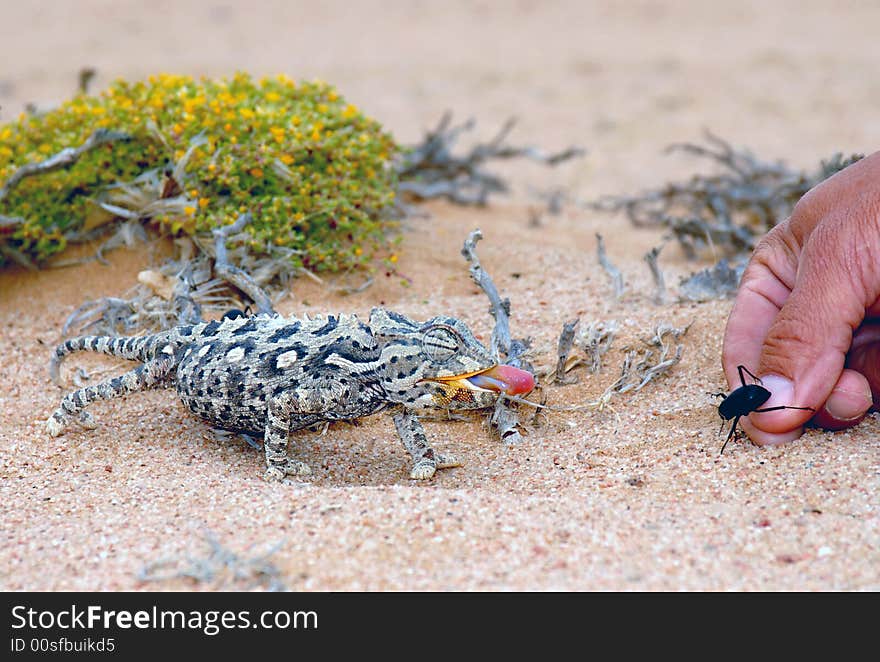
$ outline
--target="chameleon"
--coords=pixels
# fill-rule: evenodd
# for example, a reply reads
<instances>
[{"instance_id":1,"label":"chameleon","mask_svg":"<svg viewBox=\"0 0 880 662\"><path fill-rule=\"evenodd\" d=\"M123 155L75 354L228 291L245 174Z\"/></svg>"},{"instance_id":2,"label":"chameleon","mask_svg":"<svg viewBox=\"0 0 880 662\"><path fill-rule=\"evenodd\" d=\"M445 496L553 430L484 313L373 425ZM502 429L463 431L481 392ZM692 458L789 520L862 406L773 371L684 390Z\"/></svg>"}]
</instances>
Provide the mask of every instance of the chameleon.
<instances>
[{"instance_id":1,"label":"chameleon","mask_svg":"<svg viewBox=\"0 0 880 662\"><path fill-rule=\"evenodd\" d=\"M97 427L86 409L90 403L152 388L175 388L182 403L191 411L220 429L263 437L267 479L282 480L286 475L302 476L311 473L308 465L288 454L288 434L326 421L353 420L387 410L412 461L411 479L430 479L438 469L461 466L454 456L433 451L417 415L424 409L477 409L493 406L500 394L525 395L536 386L531 372L498 363L461 320L442 315L421 323L383 308L373 308L366 322L353 315L286 317L271 312L246 316L235 310L218 320L180 326L148 336L78 336L57 346L50 362L50 375L58 385L61 361L72 352L91 351L140 362L138 367L114 378L68 393L45 424L50 436L60 435L74 415L85 428Z\"/></svg>"}]
</instances>

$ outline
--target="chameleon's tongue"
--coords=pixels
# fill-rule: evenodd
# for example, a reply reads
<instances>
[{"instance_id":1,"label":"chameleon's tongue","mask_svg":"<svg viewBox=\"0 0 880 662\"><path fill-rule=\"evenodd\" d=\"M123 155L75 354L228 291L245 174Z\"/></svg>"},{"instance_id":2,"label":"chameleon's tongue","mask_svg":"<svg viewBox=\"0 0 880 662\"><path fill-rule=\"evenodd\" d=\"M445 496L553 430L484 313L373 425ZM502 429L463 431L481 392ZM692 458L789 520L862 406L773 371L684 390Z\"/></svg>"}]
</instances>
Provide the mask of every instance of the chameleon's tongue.
<instances>
[{"instance_id":1,"label":"chameleon's tongue","mask_svg":"<svg viewBox=\"0 0 880 662\"><path fill-rule=\"evenodd\" d=\"M499 365L486 371L467 378L469 382L480 388L501 392L510 395L525 395L532 391L535 386L535 381L532 374L521 369L505 365Z\"/></svg>"}]
</instances>

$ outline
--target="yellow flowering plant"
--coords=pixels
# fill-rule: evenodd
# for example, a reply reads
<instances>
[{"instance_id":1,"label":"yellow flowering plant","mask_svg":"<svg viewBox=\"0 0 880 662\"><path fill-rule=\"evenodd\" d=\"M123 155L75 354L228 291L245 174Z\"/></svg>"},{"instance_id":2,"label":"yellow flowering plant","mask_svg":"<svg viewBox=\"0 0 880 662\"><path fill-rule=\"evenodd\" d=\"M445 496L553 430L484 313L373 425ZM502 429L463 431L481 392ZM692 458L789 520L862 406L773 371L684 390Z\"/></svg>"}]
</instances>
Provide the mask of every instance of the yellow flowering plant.
<instances>
[{"instance_id":1,"label":"yellow flowering plant","mask_svg":"<svg viewBox=\"0 0 880 662\"><path fill-rule=\"evenodd\" d=\"M399 149L390 135L323 81L296 82L284 76L256 80L240 72L229 79L203 79L163 74L138 82L118 81L99 95L81 94L45 114L25 114L0 129L0 266L14 258L40 264L94 228L118 219L137 219L173 235L209 236L212 229L230 224L245 210L254 218L243 233L230 239L230 247L241 246L252 255L282 257L294 268L335 270L369 262L376 248L385 244L398 181L392 163ZM78 148L102 131L116 137L83 152L73 162L23 178L21 170L44 164L65 149Z\"/></svg>"}]
</instances>

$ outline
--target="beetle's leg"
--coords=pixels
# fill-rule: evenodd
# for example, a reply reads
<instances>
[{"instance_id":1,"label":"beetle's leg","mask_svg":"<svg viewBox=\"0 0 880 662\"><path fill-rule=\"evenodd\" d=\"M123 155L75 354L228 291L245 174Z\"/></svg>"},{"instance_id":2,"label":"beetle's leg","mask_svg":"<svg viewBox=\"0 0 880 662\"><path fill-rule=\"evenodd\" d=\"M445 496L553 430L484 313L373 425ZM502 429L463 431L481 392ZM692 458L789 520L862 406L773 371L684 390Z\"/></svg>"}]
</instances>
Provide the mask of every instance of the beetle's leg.
<instances>
[{"instance_id":1,"label":"beetle's leg","mask_svg":"<svg viewBox=\"0 0 880 662\"><path fill-rule=\"evenodd\" d=\"M773 411L785 409L804 410L815 411L815 409L811 407L782 406L776 406L772 407L751 410L753 411L749 413L760 413Z\"/></svg>"},{"instance_id":2,"label":"beetle's leg","mask_svg":"<svg viewBox=\"0 0 880 662\"><path fill-rule=\"evenodd\" d=\"M723 454L726 447L729 442L735 435L736 430L740 419L740 415L734 418L733 423L731 427L730 432L720 450L719 455Z\"/></svg>"}]
</instances>

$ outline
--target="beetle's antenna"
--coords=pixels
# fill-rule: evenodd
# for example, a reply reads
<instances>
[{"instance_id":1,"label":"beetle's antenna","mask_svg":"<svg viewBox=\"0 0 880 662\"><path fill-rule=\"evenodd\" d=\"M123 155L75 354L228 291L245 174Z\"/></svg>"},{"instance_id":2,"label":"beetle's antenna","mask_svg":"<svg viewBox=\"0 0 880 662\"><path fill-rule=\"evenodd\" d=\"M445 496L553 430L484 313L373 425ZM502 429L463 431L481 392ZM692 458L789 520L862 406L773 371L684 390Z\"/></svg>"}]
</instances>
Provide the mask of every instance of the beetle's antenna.
<instances>
[{"instance_id":1,"label":"beetle's antenna","mask_svg":"<svg viewBox=\"0 0 880 662\"><path fill-rule=\"evenodd\" d=\"M763 385L762 380L753 374L743 365L739 365L737 368L742 385L745 386L746 384L743 373L744 372L750 376L754 381L755 383Z\"/></svg>"}]
</instances>

